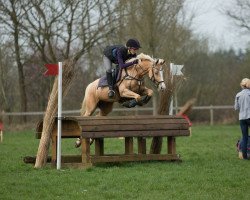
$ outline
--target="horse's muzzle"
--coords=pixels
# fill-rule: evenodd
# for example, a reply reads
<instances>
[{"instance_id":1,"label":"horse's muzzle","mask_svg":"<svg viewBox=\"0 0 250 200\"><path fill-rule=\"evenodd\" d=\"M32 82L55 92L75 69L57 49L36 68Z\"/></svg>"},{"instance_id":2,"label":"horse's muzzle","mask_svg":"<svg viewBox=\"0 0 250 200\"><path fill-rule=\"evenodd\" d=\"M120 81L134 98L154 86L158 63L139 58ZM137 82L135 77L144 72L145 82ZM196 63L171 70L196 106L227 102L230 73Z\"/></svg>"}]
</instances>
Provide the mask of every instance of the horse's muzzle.
<instances>
[{"instance_id":1,"label":"horse's muzzle","mask_svg":"<svg viewBox=\"0 0 250 200\"><path fill-rule=\"evenodd\" d=\"M164 91L166 88L166 86L164 82L161 82L158 86L158 90L160 91Z\"/></svg>"}]
</instances>

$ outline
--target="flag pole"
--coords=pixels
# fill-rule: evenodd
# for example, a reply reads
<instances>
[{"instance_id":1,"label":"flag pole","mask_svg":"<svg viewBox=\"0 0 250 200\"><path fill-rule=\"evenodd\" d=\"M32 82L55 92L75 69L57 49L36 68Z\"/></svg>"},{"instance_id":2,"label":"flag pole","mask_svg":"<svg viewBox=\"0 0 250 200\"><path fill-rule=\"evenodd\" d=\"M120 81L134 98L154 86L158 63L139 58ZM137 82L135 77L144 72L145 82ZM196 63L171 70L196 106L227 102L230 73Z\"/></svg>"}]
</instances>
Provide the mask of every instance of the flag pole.
<instances>
[{"instance_id":1,"label":"flag pole","mask_svg":"<svg viewBox=\"0 0 250 200\"><path fill-rule=\"evenodd\" d=\"M61 135L62 117L62 85L62 62L59 62L58 65L58 119L57 132L58 130L57 139L57 170L60 169L61 169Z\"/></svg>"},{"instance_id":2,"label":"flag pole","mask_svg":"<svg viewBox=\"0 0 250 200\"><path fill-rule=\"evenodd\" d=\"M173 93L172 96L169 98L171 98L170 103L169 111L169 115L173 115ZM171 82L171 86L173 83L173 73L174 63L170 63L170 68Z\"/></svg>"}]
</instances>

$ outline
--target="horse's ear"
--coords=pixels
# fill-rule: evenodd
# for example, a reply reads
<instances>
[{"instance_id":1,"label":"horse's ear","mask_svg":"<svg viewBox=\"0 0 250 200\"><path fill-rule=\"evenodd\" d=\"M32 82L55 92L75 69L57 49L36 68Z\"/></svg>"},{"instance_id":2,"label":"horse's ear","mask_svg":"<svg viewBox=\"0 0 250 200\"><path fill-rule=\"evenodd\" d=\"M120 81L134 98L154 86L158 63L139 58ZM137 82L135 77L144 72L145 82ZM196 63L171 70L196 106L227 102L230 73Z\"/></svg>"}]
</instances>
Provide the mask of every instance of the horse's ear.
<instances>
[{"instance_id":1,"label":"horse's ear","mask_svg":"<svg viewBox=\"0 0 250 200\"><path fill-rule=\"evenodd\" d=\"M157 59L156 64L157 65L159 61L159 59Z\"/></svg>"},{"instance_id":2,"label":"horse's ear","mask_svg":"<svg viewBox=\"0 0 250 200\"><path fill-rule=\"evenodd\" d=\"M158 59L158 61L162 66L165 62L165 60L163 59Z\"/></svg>"}]
</instances>

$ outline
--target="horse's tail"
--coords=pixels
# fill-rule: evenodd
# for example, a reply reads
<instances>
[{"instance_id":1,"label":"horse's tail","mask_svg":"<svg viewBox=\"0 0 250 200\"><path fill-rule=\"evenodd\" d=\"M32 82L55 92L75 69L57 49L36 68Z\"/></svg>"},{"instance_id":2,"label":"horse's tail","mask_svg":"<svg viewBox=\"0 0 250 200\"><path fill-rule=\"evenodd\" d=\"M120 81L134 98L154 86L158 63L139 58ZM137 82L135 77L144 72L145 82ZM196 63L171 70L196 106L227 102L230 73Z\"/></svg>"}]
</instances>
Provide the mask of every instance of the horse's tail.
<instances>
[{"instance_id":1,"label":"horse's tail","mask_svg":"<svg viewBox=\"0 0 250 200\"><path fill-rule=\"evenodd\" d=\"M86 98L85 97L87 96L84 96L84 97L81 108L80 113L81 116L84 116L85 115L86 105Z\"/></svg>"}]
</instances>

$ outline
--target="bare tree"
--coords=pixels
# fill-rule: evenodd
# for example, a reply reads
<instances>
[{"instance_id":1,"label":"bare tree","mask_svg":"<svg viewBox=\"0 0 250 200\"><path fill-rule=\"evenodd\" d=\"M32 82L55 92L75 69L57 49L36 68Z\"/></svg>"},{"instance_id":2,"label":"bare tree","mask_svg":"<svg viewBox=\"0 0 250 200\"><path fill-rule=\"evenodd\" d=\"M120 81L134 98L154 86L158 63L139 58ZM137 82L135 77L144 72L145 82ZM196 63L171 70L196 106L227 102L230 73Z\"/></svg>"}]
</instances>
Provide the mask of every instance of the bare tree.
<instances>
[{"instance_id":1,"label":"bare tree","mask_svg":"<svg viewBox=\"0 0 250 200\"><path fill-rule=\"evenodd\" d=\"M5 33L12 37L13 41L15 56L15 60L18 70L19 85L20 101L21 108L19 109L23 112L27 112L27 96L25 86L24 66L23 63L22 54L21 50L22 46L20 38L21 21L24 14L23 10L21 9L21 5L20 1L16 0L8 0L4 1L0 1L0 21L3 25L2 26L8 31ZM26 117L24 116L23 115L23 119L24 123L26 121Z\"/></svg>"},{"instance_id":2,"label":"bare tree","mask_svg":"<svg viewBox=\"0 0 250 200\"><path fill-rule=\"evenodd\" d=\"M226 16L228 16L235 24L237 26L248 32L250 31L250 1L248 0L234 0L233 3L234 5L224 9L222 12L224 12Z\"/></svg>"},{"instance_id":3,"label":"bare tree","mask_svg":"<svg viewBox=\"0 0 250 200\"><path fill-rule=\"evenodd\" d=\"M10 60L9 56L5 53L7 52L0 48L0 106L1 104L0 112L3 111L7 112L10 111L10 100L8 96L9 96L7 91L12 87L9 85L7 84L11 83L6 80L10 78L8 74L10 74L10 70L11 70L9 59Z\"/></svg>"},{"instance_id":4,"label":"bare tree","mask_svg":"<svg viewBox=\"0 0 250 200\"><path fill-rule=\"evenodd\" d=\"M59 1L32 0L29 6L23 7L26 13L23 28L27 38L30 38L30 42L35 50L39 51L44 62L48 63L51 62L56 62L60 59L67 59L73 56L76 61L98 42L101 39L107 35L112 30L109 26L115 18L111 18L113 10L112 10L110 1L98 0L91 0Z\"/></svg>"}]
</instances>

